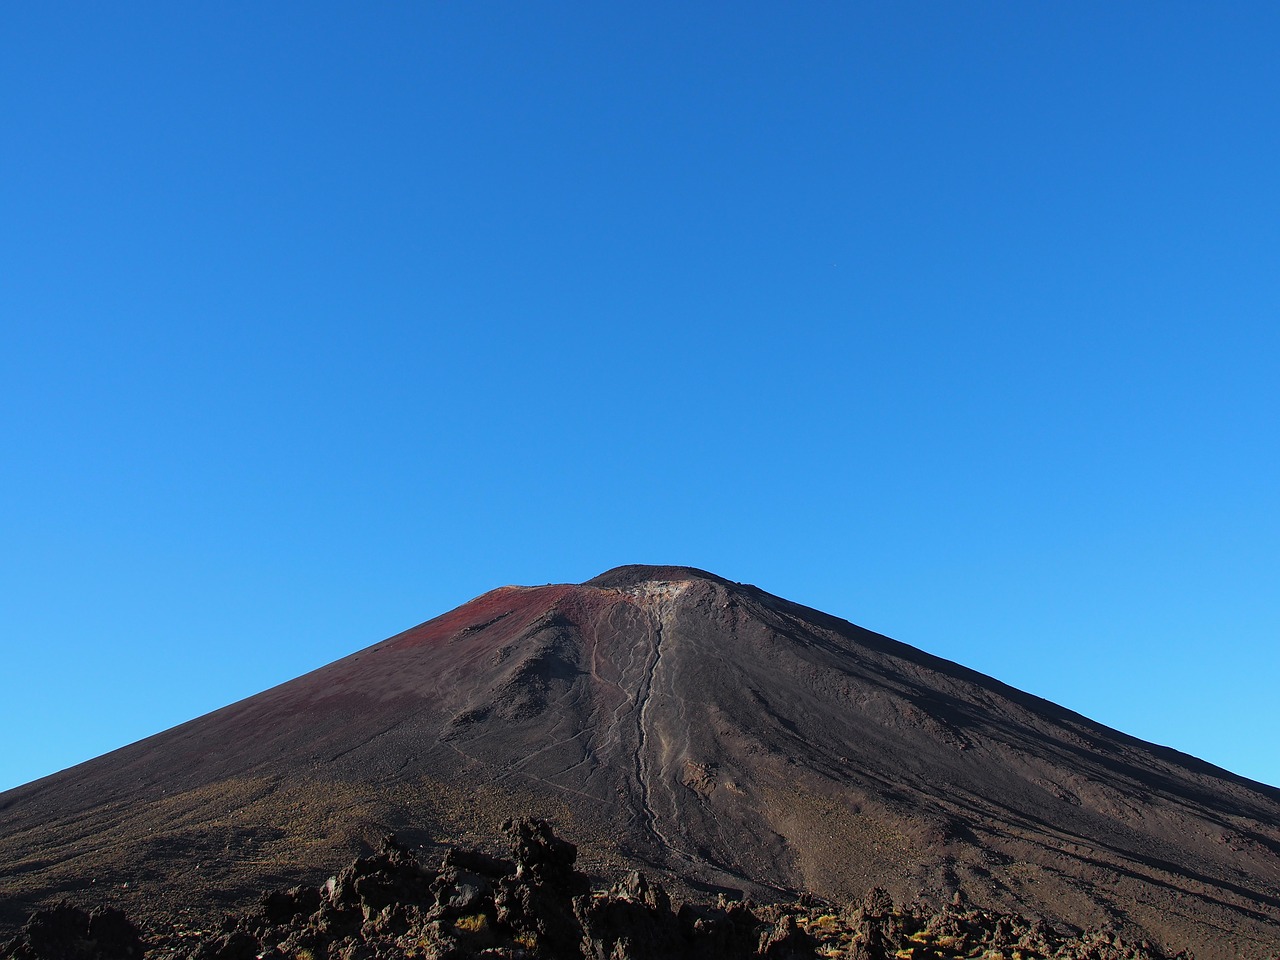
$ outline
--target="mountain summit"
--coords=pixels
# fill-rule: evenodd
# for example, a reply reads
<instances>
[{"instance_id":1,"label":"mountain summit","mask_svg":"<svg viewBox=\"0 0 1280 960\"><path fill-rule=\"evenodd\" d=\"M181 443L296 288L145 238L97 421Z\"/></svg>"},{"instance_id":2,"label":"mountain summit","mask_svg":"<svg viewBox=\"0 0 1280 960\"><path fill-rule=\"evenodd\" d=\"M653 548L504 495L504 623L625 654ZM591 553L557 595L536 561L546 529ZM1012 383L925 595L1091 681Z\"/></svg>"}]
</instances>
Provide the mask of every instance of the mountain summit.
<instances>
[{"instance_id":1,"label":"mountain summit","mask_svg":"<svg viewBox=\"0 0 1280 960\"><path fill-rule=\"evenodd\" d=\"M487 837L506 816L544 815L579 842L585 869L639 867L684 890L778 898L804 892L843 902L880 886L900 901L947 902L954 896L1076 927L1109 926L1208 958L1260 956L1280 945L1280 792L1165 748L1140 741L973 671L827 615L692 567L624 566L581 584L498 588L428 622L273 689L56 775L0 794L0 853L6 897L0 920L12 925L32 906L68 892L101 897L132 912L210 910L242 902L259 887L306 879L392 830L412 843L431 845Z\"/></svg>"}]
</instances>

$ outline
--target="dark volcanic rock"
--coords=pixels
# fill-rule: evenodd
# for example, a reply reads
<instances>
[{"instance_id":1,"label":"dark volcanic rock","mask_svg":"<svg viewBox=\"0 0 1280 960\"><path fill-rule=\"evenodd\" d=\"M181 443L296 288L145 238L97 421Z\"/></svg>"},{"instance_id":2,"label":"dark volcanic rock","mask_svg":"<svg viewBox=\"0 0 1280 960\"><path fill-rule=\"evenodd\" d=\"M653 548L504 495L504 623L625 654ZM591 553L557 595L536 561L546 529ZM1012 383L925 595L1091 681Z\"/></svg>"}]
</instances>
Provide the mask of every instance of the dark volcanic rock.
<instances>
[{"instance_id":1,"label":"dark volcanic rock","mask_svg":"<svg viewBox=\"0 0 1280 960\"><path fill-rule=\"evenodd\" d=\"M583 880L574 870L576 847L554 835L546 821L522 819L504 823L503 828L509 838L517 866L515 874L499 882L499 891L494 899L495 919L522 937L527 944L555 957L574 955L582 938L581 925L573 907L573 898L587 889Z\"/></svg>"},{"instance_id":2,"label":"dark volcanic rock","mask_svg":"<svg viewBox=\"0 0 1280 960\"><path fill-rule=\"evenodd\" d=\"M780 902L806 891L842 904L879 885L900 903L946 904L958 889L1010 915L1044 916L1051 924L1090 929L1110 923L1125 941L1192 946L1204 960L1264 956L1280 947L1280 792L1115 731L972 671L824 614L692 568L631 566L607 572L585 584L498 588L449 613L305 676L87 764L0 795L0 863L7 864L0 927L14 933L29 909L91 889L138 918L187 910L194 929L228 906L243 909L287 871L318 887L331 864L372 849L391 830L416 846L474 840L477 826L544 810L572 831L585 872L605 876L638 869L682 898L721 892ZM483 933L449 926L491 895L501 916L539 915L533 900L564 862L539 839L548 861L517 876L455 863L430 876L400 875L389 887L340 876L314 921L319 932L403 927L434 910L441 944L483 941ZM726 918L707 913L695 935L730 940L739 935ZM530 927L527 936L580 937L586 904L555 932ZM282 902L262 905L263 912L295 909Z\"/></svg>"},{"instance_id":3,"label":"dark volcanic rock","mask_svg":"<svg viewBox=\"0 0 1280 960\"><path fill-rule=\"evenodd\" d=\"M1041 922L978 910L961 898L940 912L895 909L882 891L875 891L842 921L823 901L809 896L794 904L753 907L721 898L715 905L684 904L677 916L664 889L635 871L606 891L589 891L586 878L573 869L573 846L557 838L544 821L526 819L504 825L516 855L514 865L463 850L449 850L438 870L425 870L405 849L389 842L380 856L360 858L318 891L299 888L261 895L257 909L225 919L222 931L168 938L148 956L153 960L386 960L393 958L524 960L815 960L820 956L883 960L907 958L1040 957L1062 960L1165 960L1163 953L1146 943L1128 944L1108 930L1077 937L1056 935ZM0 950L3 960L108 960L141 956L143 945L132 925L116 911L85 912L67 903L32 916L21 937ZM337 900L360 908L366 920L354 926L330 923ZM470 890L462 906L453 896L465 885ZM433 876L434 901L422 879ZM372 900L359 893L360 888L376 892Z\"/></svg>"},{"instance_id":4,"label":"dark volcanic rock","mask_svg":"<svg viewBox=\"0 0 1280 960\"><path fill-rule=\"evenodd\" d=\"M579 898L574 905L583 930L583 955L594 960L612 960L626 956L634 960L659 960L681 956L689 951L691 944L672 909L670 899L660 884L651 884L639 871L634 871L606 893Z\"/></svg>"},{"instance_id":5,"label":"dark volcanic rock","mask_svg":"<svg viewBox=\"0 0 1280 960\"><path fill-rule=\"evenodd\" d=\"M119 910L100 907L88 912L64 901L48 909L35 912L23 927L20 937L0 949L0 956L24 960L139 960L144 956L146 945L137 927Z\"/></svg>"}]
</instances>

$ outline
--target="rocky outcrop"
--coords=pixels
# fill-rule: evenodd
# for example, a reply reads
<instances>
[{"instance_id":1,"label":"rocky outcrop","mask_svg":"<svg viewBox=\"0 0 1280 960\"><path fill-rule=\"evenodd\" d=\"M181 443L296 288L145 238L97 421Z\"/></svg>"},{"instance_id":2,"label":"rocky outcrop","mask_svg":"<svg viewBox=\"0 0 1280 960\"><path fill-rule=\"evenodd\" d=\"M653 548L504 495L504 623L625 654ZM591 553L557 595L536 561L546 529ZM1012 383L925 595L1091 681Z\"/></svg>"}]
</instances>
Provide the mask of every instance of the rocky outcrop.
<instances>
[{"instance_id":1,"label":"rocky outcrop","mask_svg":"<svg viewBox=\"0 0 1280 960\"><path fill-rule=\"evenodd\" d=\"M148 944L119 910L86 911L66 903L33 914L19 937L0 948L1 960L217 960L465 960L682 960L813 960L840 957L856 960L922 960L969 957L1016 957L1061 960L1173 960L1148 942L1128 943L1109 930L1072 935L1025 918L978 909L960 897L939 912L919 905L898 908L883 890L874 889L860 902L840 909L809 896L794 904L760 906L721 897L713 904L685 904L676 911L663 887L635 871L606 890L593 890L575 869L576 849L541 820L520 819L502 825L513 856L510 860L467 849L449 849L437 868L426 867L391 837L377 854L358 859L318 888L300 887L263 894L254 910L227 918L218 930L157 930Z\"/></svg>"},{"instance_id":2,"label":"rocky outcrop","mask_svg":"<svg viewBox=\"0 0 1280 960\"><path fill-rule=\"evenodd\" d=\"M97 908L89 912L64 901L51 908L35 912L24 926L19 937L0 948L0 955L8 960L128 960L140 960L146 952L146 945L138 929L121 911L110 908Z\"/></svg>"}]
</instances>

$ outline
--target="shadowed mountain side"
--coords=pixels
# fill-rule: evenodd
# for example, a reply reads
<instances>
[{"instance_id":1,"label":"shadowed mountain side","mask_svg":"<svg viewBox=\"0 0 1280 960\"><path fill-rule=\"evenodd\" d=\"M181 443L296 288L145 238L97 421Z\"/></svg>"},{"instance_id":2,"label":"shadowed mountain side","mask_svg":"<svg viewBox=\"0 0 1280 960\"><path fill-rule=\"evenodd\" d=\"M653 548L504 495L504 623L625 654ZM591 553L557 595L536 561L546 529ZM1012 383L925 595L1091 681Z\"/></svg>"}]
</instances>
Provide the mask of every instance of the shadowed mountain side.
<instances>
[{"instance_id":1,"label":"shadowed mountain side","mask_svg":"<svg viewBox=\"0 0 1280 960\"><path fill-rule=\"evenodd\" d=\"M582 841L583 866L602 873L637 865L692 888L742 890L763 898L803 890L842 901L881 885L899 899L947 900L960 887L977 901L1086 928L1109 924L1209 958L1259 955L1280 942L1280 792L1129 737L971 671L824 614L688 567L622 567L580 585L500 588L427 623L274 689L81 766L0 795L0 851L10 924L39 900L93 883L135 914L185 901L228 905L284 877L290 863L317 870L393 830L419 844L489 835L496 821L525 812L551 816Z\"/></svg>"}]
</instances>

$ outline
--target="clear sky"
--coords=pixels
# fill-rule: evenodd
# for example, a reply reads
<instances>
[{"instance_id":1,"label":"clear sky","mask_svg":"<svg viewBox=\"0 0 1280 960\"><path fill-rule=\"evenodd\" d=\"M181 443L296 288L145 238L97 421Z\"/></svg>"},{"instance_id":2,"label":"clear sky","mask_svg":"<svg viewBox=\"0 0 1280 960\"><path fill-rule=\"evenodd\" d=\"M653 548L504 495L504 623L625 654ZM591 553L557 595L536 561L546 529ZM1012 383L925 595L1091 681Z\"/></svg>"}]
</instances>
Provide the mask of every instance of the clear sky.
<instances>
[{"instance_id":1,"label":"clear sky","mask_svg":"<svg viewBox=\"0 0 1280 960\"><path fill-rule=\"evenodd\" d=\"M1126 731L1280 785L1280 451L1280 175L1280 6L1273 3L646 3L8 3L0 22L0 790L45 775L286 680L504 584L579 581L625 562L693 564L827 611L980 670Z\"/></svg>"}]
</instances>

